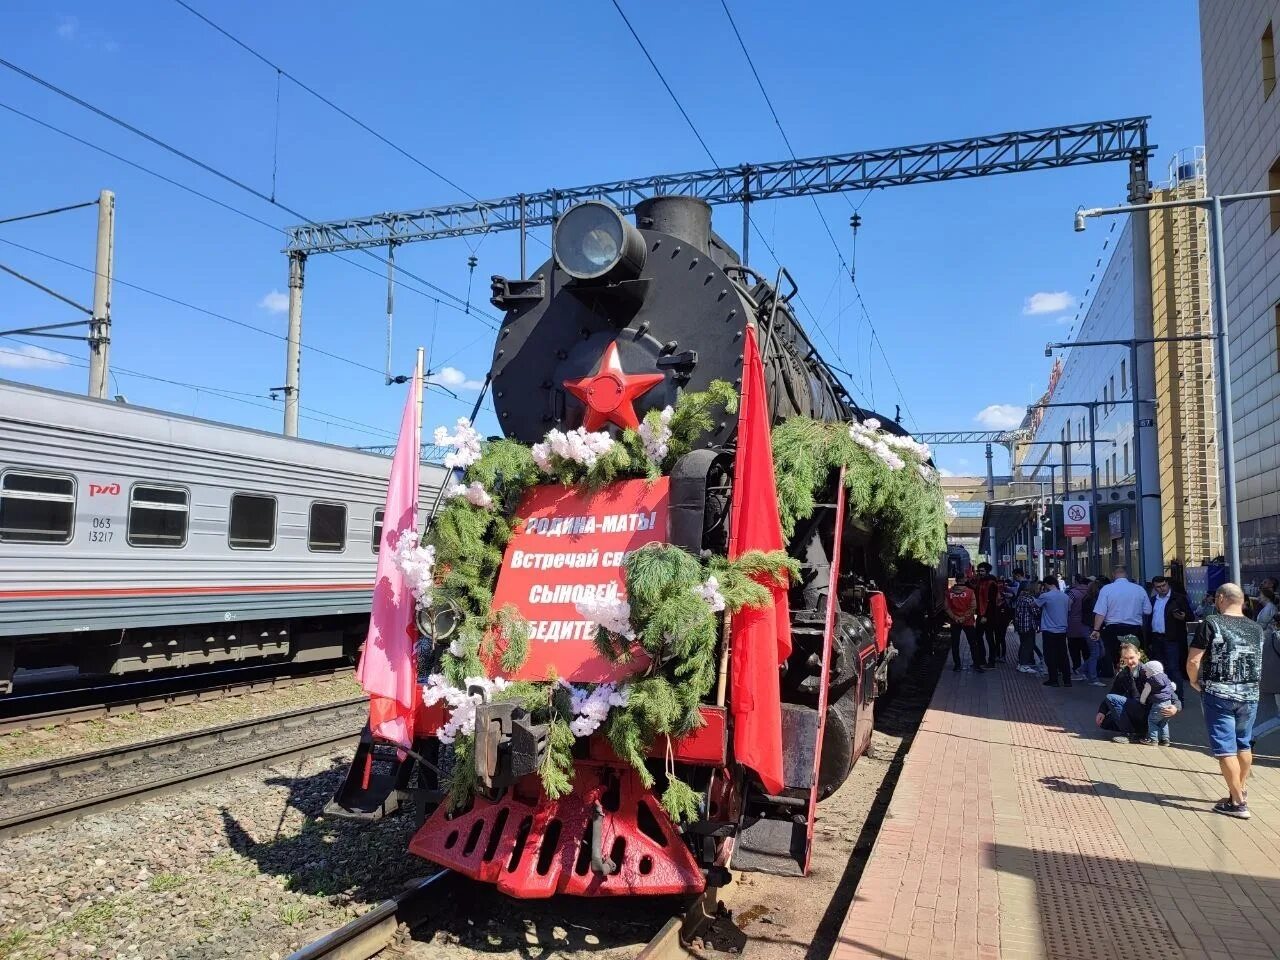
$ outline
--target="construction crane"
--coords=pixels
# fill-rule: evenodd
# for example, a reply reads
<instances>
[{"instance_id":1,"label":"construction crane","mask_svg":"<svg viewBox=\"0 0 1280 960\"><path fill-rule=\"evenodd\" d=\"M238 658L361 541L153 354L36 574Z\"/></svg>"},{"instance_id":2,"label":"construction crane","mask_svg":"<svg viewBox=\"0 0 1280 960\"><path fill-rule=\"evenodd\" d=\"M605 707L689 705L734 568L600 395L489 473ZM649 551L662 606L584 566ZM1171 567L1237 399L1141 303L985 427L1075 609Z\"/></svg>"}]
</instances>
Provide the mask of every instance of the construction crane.
<instances>
[{"instance_id":1,"label":"construction crane","mask_svg":"<svg viewBox=\"0 0 1280 960\"><path fill-rule=\"evenodd\" d=\"M529 229L553 224L566 208L585 199L603 200L629 214L640 200L657 195L692 196L714 205L737 203L743 207L742 260L748 263L751 204L756 201L854 191L1118 161L1130 163L1130 184L1148 185L1147 163L1156 146L1147 142L1148 116L995 134L900 147L699 170L517 194L492 200L467 201L327 222L312 222L287 228L289 316L285 395L285 434L296 435L300 372L301 309L305 261L309 255L387 246L391 255L400 244L510 230L519 230L521 278L527 277L526 242Z\"/></svg>"}]
</instances>

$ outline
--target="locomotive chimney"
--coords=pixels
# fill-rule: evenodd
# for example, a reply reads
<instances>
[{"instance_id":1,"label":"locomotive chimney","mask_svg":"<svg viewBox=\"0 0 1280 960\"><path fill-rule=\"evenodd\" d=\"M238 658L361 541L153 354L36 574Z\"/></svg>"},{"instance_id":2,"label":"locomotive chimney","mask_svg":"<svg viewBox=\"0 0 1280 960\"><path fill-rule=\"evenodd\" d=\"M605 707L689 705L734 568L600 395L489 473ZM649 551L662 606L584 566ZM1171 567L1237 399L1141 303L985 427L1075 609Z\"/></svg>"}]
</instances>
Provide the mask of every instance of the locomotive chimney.
<instances>
[{"instance_id":1,"label":"locomotive chimney","mask_svg":"<svg viewBox=\"0 0 1280 960\"><path fill-rule=\"evenodd\" d=\"M711 212L709 204L698 198L671 196L659 196L640 201L636 207L636 224L642 229L653 230L671 235L704 252L710 252Z\"/></svg>"}]
</instances>

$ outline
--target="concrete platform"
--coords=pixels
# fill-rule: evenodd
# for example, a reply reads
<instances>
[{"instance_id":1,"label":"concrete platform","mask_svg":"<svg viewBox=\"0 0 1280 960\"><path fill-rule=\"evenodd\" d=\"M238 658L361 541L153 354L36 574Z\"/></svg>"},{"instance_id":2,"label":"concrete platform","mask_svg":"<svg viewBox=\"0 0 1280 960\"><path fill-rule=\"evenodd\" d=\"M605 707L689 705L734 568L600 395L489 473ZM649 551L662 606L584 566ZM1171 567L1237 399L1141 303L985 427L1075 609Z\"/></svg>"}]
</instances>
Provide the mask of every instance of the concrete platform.
<instances>
[{"instance_id":1,"label":"concrete platform","mask_svg":"<svg viewBox=\"0 0 1280 960\"><path fill-rule=\"evenodd\" d=\"M944 672L907 758L885 820L833 954L834 960L873 958L1019 960L1026 958L1147 960L1275 958L1280 955L1280 761L1270 751L1280 748L1280 734L1262 740L1250 785L1251 821L1238 821L1211 812L1210 806L1227 793L1214 759L1204 750L1203 718L1194 692L1171 725L1172 747L1113 744L1093 726L1103 687L1045 688L1038 677L1017 673L1010 664L982 674Z\"/></svg>"}]
</instances>

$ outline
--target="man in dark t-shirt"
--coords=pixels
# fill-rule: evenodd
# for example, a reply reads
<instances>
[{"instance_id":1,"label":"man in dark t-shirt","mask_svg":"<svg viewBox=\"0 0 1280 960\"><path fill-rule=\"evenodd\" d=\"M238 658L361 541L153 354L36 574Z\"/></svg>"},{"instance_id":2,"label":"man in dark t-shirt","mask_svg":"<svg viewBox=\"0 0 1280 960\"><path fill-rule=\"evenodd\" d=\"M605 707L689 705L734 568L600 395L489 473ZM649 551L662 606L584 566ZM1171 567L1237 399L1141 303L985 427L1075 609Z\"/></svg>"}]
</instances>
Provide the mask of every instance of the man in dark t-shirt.
<instances>
[{"instance_id":1,"label":"man in dark t-shirt","mask_svg":"<svg viewBox=\"0 0 1280 960\"><path fill-rule=\"evenodd\" d=\"M1263 633L1261 626L1244 615L1244 593L1237 584L1227 583L1219 587L1214 596L1216 612L1206 615L1190 645L1187 667L1190 685L1202 694L1202 704L1210 745L1228 787L1229 795L1213 807L1215 812L1241 819L1250 819L1247 801L1247 781L1252 763L1251 740L1258 704L1262 661Z\"/></svg>"}]
</instances>

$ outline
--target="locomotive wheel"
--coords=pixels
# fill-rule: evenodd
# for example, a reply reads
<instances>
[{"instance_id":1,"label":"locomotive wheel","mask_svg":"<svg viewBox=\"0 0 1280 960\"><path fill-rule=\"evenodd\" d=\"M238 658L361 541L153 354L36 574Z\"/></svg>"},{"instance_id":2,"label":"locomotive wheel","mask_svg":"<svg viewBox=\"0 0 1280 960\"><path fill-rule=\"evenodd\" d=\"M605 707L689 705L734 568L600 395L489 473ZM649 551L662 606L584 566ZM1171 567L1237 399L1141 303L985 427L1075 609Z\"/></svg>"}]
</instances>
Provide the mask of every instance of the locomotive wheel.
<instances>
[{"instance_id":1,"label":"locomotive wheel","mask_svg":"<svg viewBox=\"0 0 1280 960\"><path fill-rule=\"evenodd\" d=\"M840 698L828 703L819 774L818 800L824 800L837 790L847 779L856 761L855 733L858 693L856 684L848 688Z\"/></svg>"},{"instance_id":2,"label":"locomotive wheel","mask_svg":"<svg viewBox=\"0 0 1280 960\"><path fill-rule=\"evenodd\" d=\"M842 612L838 614L832 646L832 660L829 681L828 702L833 703L844 696L854 685L860 663L858 653L861 647L874 640L863 618ZM808 702L816 706L818 698L818 676L808 676L800 684L799 690Z\"/></svg>"}]
</instances>

